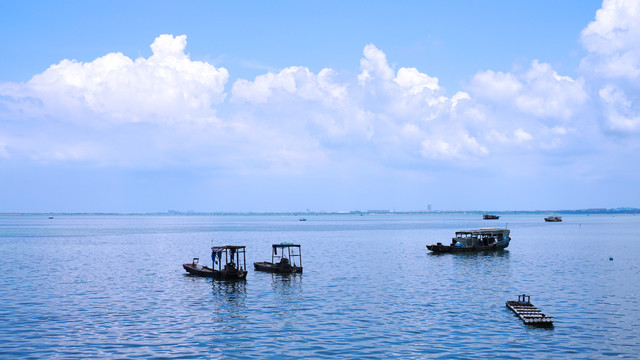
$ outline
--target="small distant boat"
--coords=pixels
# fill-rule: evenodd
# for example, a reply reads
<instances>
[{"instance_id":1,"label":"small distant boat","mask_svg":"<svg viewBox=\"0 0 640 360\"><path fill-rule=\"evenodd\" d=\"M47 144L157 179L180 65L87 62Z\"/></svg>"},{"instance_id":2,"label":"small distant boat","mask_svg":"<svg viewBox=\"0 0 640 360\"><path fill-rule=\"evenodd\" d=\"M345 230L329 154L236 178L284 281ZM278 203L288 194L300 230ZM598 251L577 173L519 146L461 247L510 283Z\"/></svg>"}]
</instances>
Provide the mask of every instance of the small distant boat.
<instances>
[{"instance_id":1,"label":"small distant boat","mask_svg":"<svg viewBox=\"0 0 640 360\"><path fill-rule=\"evenodd\" d=\"M271 262L263 261L265 262L254 262L254 269L258 271L262 271L278 273L302 273L301 247L297 244L283 242L283 243L272 245L272 257ZM277 254L279 250L281 254Z\"/></svg>"},{"instance_id":2,"label":"small distant boat","mask_svg":"<svg viewBox=\"0 0 640 360\"><path fill-rule=\"evenodd\" d=\"M549 216L544 218L544 220L547 222L562 222L562 217L558 216Z\"/></svg>"},{"instance_id":3,"label":"small distant boat","mask_svg":"<svg viewBox=\"0 0 640 360\"><path fill-rule=\"evenodd\" d=\"M497 219L499 219L500 216L491 214L484 214L483 217L484 220Z\"/></svg>"},{"instance_id":4,"label":"small distant boat","mask_svg":"<svg viewBox=\"0 0 640 360\"><path fill-rule=\"evenodd\" d=\"M246 263L245 246L223 245L225 246L212 247L212 256L213 266L209 267L199 264L199 258L193 258L192 263L183 264L183 268L191 275L205 277L209 277L221 280L241 280L245 279L247 274Z\"/></svg>"},{"instance_id":5,"label":"small distant boat","mask_svg":"<svg viewBox=\"0 0 640 360\"><path fill-rule=\"evenodd\" d=\"M483 228L485 229L457 231L450 245L443 245L441 242L434 245L427 245L427 249L435 253L448 253L469 252L486 251L501 250L509 246L510 239L510 229L487 228Z\"/></svg>"},{"instance_id":6,"label":"small distant boat","mask_svg":"<svg viewBox=\"0 0 640 360\"><path fill-rule=\"evenodd\" d=\"M307 221L307 219L305 218L299 218L299 221Z\"/></svg>"},{"instance_id":7,"label":"small distant boat","mask_svg":"<svg viewBox=\"0 0 640 360\"><path fill-rule=\"evenodd\" d=\"M48 219L54 219L54 217L53 216L49 216Z\"/></svg>"}]
</instances>

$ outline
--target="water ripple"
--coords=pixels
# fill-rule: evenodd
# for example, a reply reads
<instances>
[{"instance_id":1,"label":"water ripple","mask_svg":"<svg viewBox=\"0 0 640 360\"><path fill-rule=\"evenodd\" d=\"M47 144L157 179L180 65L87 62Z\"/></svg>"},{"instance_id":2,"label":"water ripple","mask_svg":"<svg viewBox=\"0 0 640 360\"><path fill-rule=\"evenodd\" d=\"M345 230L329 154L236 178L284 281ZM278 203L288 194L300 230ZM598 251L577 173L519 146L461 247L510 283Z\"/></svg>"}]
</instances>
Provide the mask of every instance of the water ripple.
<instances>
[{"instance_id":1,"label":"water ripple","mask_svg":"<svg viewBox=\"0 0 640 360\"><path fill-rule=\"evenodd\" d=\"M640 302L638 287L640 245L638 217L582 217L578 228L568 221L552 227L531 215L509 218L513 241L507 251L483 254L431 255L423 246L436 241L446 242L456 230L485 226L481 219L460 216L318 217L301 224L296 218L274 217L59 216L53 222L32 217L0 217L0 252L2 256L0 286L0 358L240 358L257 359L338 358L342 359L383 358L635 358L640 351ZM245 282L222 282L185 275L179 264L195 256L206 259L211 236L223 242L248 245L247 262L266 260L272 243L287 241L303 244L305 273L286 276L251 271ZM531 300L546 313L557 318L553 329L526 327L503 304L523 292L533 295ZM602 239L606 239L608 252L603 254Z\"/></svg>"}]
</instances>

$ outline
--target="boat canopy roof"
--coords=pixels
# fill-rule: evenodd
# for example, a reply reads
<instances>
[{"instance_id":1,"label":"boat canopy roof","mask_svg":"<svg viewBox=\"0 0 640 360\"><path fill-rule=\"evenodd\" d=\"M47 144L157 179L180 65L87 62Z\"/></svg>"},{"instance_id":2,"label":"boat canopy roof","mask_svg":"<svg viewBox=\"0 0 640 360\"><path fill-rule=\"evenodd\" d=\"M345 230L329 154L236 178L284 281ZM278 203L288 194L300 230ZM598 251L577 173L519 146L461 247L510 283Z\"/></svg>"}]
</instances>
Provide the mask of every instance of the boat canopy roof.
<instances>
[{"instance_id":1,"label":"boat canopy roof","mask_svg":"<svg viewBox=\"0 0 640 360\"><path fill-rule=\"evenodd\" d=\"M456 235L490 235L507 234L511 233L509 229L487 228L482 228L484 229L470 230L466 230L458 231L457 230Z\"/></svg>"},{"instance_id":2,"label":"boat canopy roof","mask_svg":"<svg viewBox=\"0 0 640 360\"><path fill-rule=\"evenodd\" d=\"M300 248L300 245L298 244L296 244L284 242L283 243L277 244L273 244L272 247L275 248L281 248L296 247Z\"/></svg>"},{"instance_id":3,"label":"boat canopy roof","mask_svg":"<svg viewBox=\"0 0 640 360\"><path fill-rule=\"evenodd\" d=\"M245 246L228 245L225 245L221 246L215 246L211 248L213 250L211 251L217 252L222 251L226 249L236 250L240 249L244 249L247 247Z\"/></svg>"}]
</instances>

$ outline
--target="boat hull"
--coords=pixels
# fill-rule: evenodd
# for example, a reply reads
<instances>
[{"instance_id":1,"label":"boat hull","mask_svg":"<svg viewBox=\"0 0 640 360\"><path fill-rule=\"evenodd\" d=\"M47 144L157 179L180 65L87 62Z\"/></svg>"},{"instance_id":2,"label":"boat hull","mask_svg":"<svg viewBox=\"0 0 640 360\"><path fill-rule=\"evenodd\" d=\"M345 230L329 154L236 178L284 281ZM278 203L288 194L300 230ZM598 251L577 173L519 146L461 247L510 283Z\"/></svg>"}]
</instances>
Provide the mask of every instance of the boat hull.
<instances>
[{"instance_id":1,"label":"boat hull","mask_svg":"<svg viewBox=\"0 0 640 360\"><path fill-rule=\"evenodd\" d=\"M286 265L288 266L283 266L269 262L255 262L254 265L254 269L258 271L262 271L276 273L302 273L303 268L299 266L294 266Z\"/></svg>"},{"instance_id":2,"label":"boat hull","mask_svg":"<svg viewBox=\"0 0 640 360\"><path fill-rule=\"evenodd\" d=\"M220 271L199 265L189 264L183 264L183 267L190 275L202 277L207 277L222 280L241 280L246 279L247 271L238 270L232 271Z\"/></svg>"},{"instance_id":3,"label":"boat hull","mask_svg":"<svg viewBox=\"0 0 640 360\"><path fill-rule=\"evenodd\" d=\"M472 252L495 251L502 250L509 246L509 242L502 242L494 244L487 246L481 246L465 247L445 245L440 244L432 245L427 245L427 249L435 253L451 253Z\"/></svg>"}]
</instances>

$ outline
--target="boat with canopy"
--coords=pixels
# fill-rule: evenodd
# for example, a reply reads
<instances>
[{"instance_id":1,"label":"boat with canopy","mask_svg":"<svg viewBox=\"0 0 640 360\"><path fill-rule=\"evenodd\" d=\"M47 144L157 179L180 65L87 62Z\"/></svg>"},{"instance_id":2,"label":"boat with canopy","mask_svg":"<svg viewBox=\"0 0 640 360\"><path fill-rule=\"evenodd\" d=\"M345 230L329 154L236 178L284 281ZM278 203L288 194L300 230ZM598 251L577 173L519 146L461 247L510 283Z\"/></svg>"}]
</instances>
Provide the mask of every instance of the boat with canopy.
<instances>
[{"instance_id":1,"label":"boat with canopy","mask_svg":"<svg viewBox=\"0 0 640 360\"><path fill-rule=\"evenodd\" d=\"M183 268L190 274L195 276L208 277L224 280L239 280L246 279L247 272L246 267L246 263L245 246L223 245L225 246L214 246L211 248L212 268L199 263L199 258L193 258L192 263L183 264Z\"/></svg>"},{"instance_id":2,"label":"boat with canopy","mask_svg":"<svg viewBox=\"0 0 640 360\"><path fill-rule=\"evenodd\" d=\"M510 229L486 228L474 230L465 230L456 232L450 245L444 245L439 242L433 245L427 245L428 249L435 253L450 253L465 252L484 251L501 250L509 246L510 238Z\"/></svg>"},{"instance_id":3,"label":"boat with canopy","mask_svg":"<svg viewBox=\"0 0 640 360\"><path fill-rule=\"evenodd\" d=\"M283 243L272 245L272 257L271 262L266 261L254 263L254 269L258 271L264 271L278 273L302 273L301 247L297 244L283 242Z\"/></svg>"}]
</instances>

